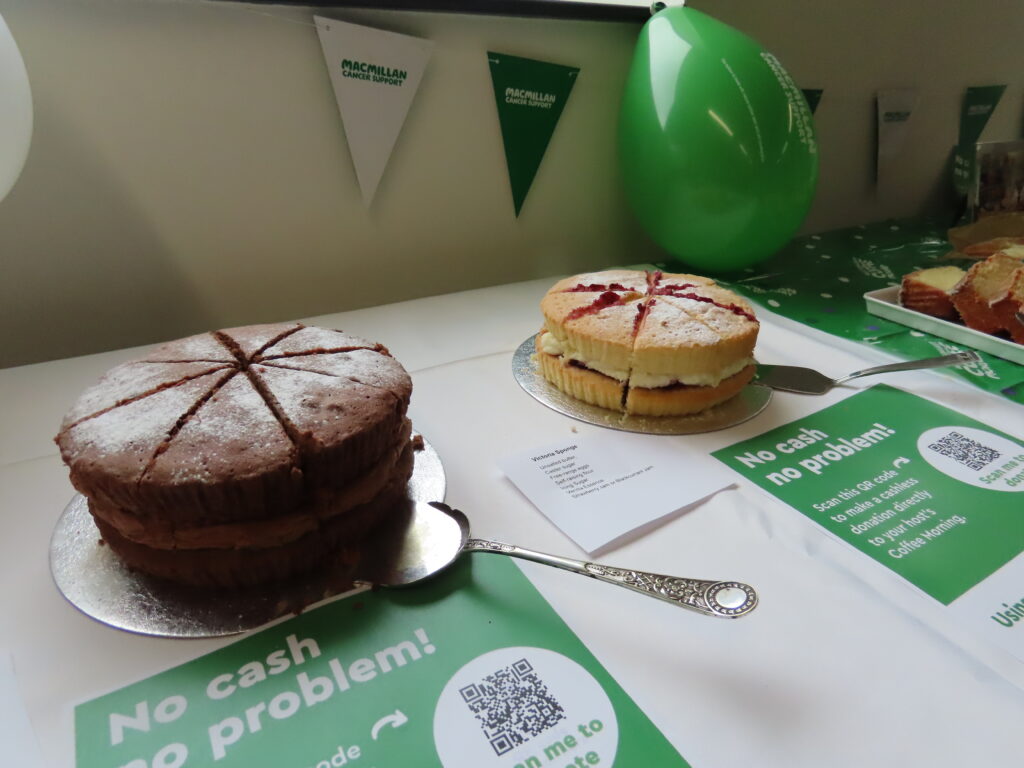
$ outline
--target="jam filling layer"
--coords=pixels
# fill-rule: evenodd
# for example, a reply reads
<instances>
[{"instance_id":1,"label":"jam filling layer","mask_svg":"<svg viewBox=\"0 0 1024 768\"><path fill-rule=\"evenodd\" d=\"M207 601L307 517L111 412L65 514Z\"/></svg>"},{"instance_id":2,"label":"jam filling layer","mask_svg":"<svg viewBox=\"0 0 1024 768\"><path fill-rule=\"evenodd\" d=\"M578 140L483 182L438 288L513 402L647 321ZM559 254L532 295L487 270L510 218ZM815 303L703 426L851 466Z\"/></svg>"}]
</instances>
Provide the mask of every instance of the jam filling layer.
<instances>
[{"instance_id":1,"label":"jam filling layer","mask_svg":"<svg viewBox=\"0 0 1024 768\"><path fill-rule=\"evenodd\" d=\"M625 303L625 298L612 290L608 290L601 293L591 304L576 308L569 313L565 320L570 321L588 315L597 313L611 306L620 305Z\"/></svg>"},{"instance_id":2,"label":"jam filling layer","mask_svg":"<svg viewBox=\"0 0 1024 768\"><path fill-rule=\"evenodd\" d=\"M714 385L701 385L687 384L679 381L660 387L645 387L631 386L626 382L617 382L626 384L626 389L642 389L662 391L689 390L710 389L719 386L721 383ZM570 367L581 369L617 381L596 370L575 359L568 359L565 364ZM728 376L721 380L724 381L732 376Z\"/></svg>"}]
</instances>

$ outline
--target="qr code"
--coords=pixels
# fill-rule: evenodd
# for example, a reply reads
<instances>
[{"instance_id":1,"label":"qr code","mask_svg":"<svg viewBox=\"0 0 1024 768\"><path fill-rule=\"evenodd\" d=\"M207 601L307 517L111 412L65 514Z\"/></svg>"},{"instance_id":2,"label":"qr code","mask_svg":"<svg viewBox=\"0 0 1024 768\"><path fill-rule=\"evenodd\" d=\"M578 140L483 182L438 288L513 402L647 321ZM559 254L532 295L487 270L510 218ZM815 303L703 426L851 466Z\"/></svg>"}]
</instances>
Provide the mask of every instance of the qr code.
<instances>
[{"instance_id":1,"label":"qr code","mask_svg":"<svg viewBox=\"0 0 1024 768\"><path fill-rule=\"evenodd\" d=\"M993 461L1001 456L999 452L965 436L955 431L949 433L934 443L928 446L928 448L974 470L980 470Z\"/></svg>"},{"instance_id":2,"label":"qr code","mask_svg":"<svg viewBox=\"0 0 1024 768\"><path fill-rule=\"evenodd\" d=\"M461 696L480 724L482 731L497 755L502 755L551 728L565 718L564 710L525 658L488 675L481 680L460 689Z\"/></svg>"}]
</instances>

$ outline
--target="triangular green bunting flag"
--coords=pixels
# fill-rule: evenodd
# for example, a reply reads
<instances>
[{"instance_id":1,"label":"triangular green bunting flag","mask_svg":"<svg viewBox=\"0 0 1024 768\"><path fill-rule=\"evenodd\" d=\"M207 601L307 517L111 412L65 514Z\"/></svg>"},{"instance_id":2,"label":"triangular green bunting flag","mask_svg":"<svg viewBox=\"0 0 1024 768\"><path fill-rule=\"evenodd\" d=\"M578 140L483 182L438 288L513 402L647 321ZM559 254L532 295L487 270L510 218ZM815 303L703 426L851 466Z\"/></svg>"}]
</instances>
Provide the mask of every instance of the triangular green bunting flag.
<instances>
[{"instance_id":1,"label":"triangular green bunting flag","mask_svg":"<svg viewBox=\"0 0 1024 768\"><path fill-rule=\"evenodd\" d=\"M959 145L972 145L977 142L992 113L997 105L1006 87L1005 85L992 85L967 88L964 96L960 118Z\"/></svg>"},{"instance_id":2,"label":"triangular green bunting flag","mask_svg":"<svg viewBox=\"0 0 1024 768\"><path fill-rule=\"evenodd\" d=\"M975 174L975 145L1006 88L1006 85L973 86L966 89L961 107L958 142L954 149L954 154L952 171L954 187L957 193L962 196L969 193Z\"/></svg>"},{"instance_id":3,"label":"triangular green bunting flag","mask_svg":"<svg viewBox=\"0 0 1024 768\"><path fill-rule=\"evenodd\" d=\"M488 55L516 214L518 216L579 71L577 68L533 60L489 51Z\"/></svg>"},{"instance_id":4,"label":"triangular green bunting flag","mask_svg":"<svg viewBox=\"0 0 1024 768\"><path fill-rule=\"evenodd\" d=\"M823 89L802 89L803 94L813 115L821 99L823 93Z\"/></svg>"},{"instance_id":5,"label":"triangular green bunting flag","mask_svg":"<svg viewBox=\"0 0 1024 768\"><path fill-rule=\"evenodd\" d=\"M964 196L969 193L974 170L974 147L970 145L957 145L954 149L952 165L952 173L954 189L958 195Z\"/></svg>"}]
</instances>

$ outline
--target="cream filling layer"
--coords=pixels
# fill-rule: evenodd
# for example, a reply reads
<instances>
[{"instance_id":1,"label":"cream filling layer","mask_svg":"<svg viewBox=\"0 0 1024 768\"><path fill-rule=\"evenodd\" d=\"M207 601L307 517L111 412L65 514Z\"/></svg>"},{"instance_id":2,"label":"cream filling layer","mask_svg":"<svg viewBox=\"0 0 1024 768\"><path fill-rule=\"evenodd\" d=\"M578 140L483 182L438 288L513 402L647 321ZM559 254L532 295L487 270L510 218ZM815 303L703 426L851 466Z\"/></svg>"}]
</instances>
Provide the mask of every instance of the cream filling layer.
<instances>
[{"instance_id":1,"label":"cream filling layer","mask_svg":"<svg viewBox=\"0 0 1024 768\"><path fill-rule=\"evenodd\" d=\"M648 388L659 388L677 384L696 386L716 386L724 380L734 375L755 362L752 357L743 358L715 371L696 373L683 376L648 372L636 369L630 370L613 369L584 357L566 340L560 340L547 330L541 332L540 341L541 350L547 354L577 361L588 368L620 381L628 381L631 387Z\"/></svg>"},{"instance_id":2,"label":"cream filling layer","mask_svg":"<svg viewBox=\"0 0 1024 768\"><path fill-rule=\"evenodd\" d=\"M575 360L589 368L619 381L626 381L629 377L631 371L610 367L597 361L589 360L571 345L568 339L562 340L557 339L553 334L545 330L540 337L540 343L542 351L553 356L561 356L571 360Z\"/></svg>"},{"instance_id":3,"label":"cream filling layer","mask_svg":"<svg viewBox=\"0 0 1024 768\"><path fill-rule=\"evenodd\" d=\"M697 374L679 376L645 372L634 369L630 374L629 383L630 387L647 388L657 388L669 386L677 383L694 386L716 386L726 379L740 372L749 365L754 363L754 359L750 357L742 359L714 372L704 372Z\"/></svg>"}]
</instances>

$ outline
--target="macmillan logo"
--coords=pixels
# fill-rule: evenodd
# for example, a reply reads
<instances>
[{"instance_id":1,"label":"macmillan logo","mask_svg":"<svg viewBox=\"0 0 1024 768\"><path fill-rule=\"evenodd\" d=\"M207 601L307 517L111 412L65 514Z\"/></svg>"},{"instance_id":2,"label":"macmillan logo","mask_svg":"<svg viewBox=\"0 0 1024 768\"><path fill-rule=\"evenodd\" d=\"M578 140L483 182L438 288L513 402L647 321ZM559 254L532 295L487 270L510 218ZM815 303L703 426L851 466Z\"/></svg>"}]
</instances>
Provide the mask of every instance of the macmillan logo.
<instances>
[{"instance_id":1,"label":"macmillan logo","mask_svg":"<svg viewBox=\"0 0 1024 768\"><path fill-rule=\"evenodd\" d=\"M997 380L1001 377L983 360L978 361L961 365L957 368L975 377ZM928 343L942 355L956 354L965 351L964 348L936 340Z\"/></svg>"},{"instance_id":2,"label":"macmillan logo","mask_svg":"<svg viewBox=\"0 0 1024 768\"><path fill-rule=\"evenodd\" d=\"M892 270L887 264L874 262L868 259L858 257L854 257L852 261L855 267L864 275L878 279L895 280L895 275Z\"/></svg>"},{"instance_id":3,"label":"macmillan logo","mask_svg":"<svg viewBox=\"0 0 1024 768\"><path fill-rule=\"evenodd\" d=\"M1003 610L998 610L990 618L1005 627L1011 628L1018 622L1024 619L1024 598L1022 598L1011 606L1004 602L1003 604Z\"/></svg>"},{"instance_id":4,"label":"macmillan logo","mask_svg":"<svg viewBox=\"0 0 1024 768\"><path fill-rule=\"evenodd\" d=\"M342 59L341 66L343 77L356 79L393 86L402 86L407 78L408 74L405 70L395 69L348 59Z\"/></svg>"},{"instance_id":5,"label":"macmillan logo","mask_svg":"<svg viewBox=\"0 0 1024 768\"><path fill-rule=\"evenodd\" d=\"M509 104L526 106L544 109L550 109L554 104L557 98L555 94L522 89L509 87L505 89L505 103Z\"/></svg>"},{"instance_id":6,"label":"macmillan logo","mask_svg":"<svg viewBox=\"0 0 1024 768\"><path fill-rule=\"evenodd\" d=\"M906 122L910 116L910 111L886 111L883 115L883 122L889 123L890 122Z\"/></svg>"}]
</instances>

